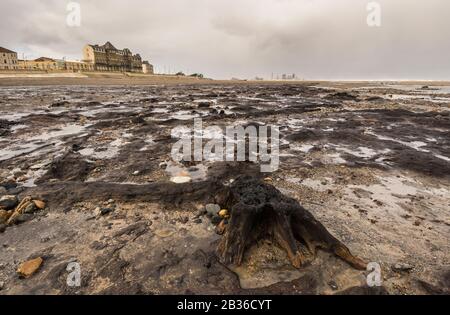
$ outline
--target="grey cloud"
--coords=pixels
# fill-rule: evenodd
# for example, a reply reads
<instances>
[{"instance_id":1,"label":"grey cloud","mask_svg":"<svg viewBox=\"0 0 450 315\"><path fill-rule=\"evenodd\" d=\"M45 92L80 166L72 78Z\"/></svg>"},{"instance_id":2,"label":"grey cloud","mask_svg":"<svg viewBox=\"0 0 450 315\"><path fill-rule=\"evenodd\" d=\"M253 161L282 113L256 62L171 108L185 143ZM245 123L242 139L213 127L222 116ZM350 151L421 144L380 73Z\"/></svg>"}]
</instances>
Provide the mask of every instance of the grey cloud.
<instances>
[{"instance_id":1,"label":"grey cloud","mask_svg":"<svg viewBox=\"0 0 450 315\"><path fill-rule=\"evenodd\" d=\"M67 1L55 0L1 0L0 5L0 44L30 56L51 55L55 57L81 58L81 47L87 43L103 43L108 40L120 47L127 47L142 54L160 69L167 68L192 72L201 72L216 78L269 76L273 73L294 73L309 79L450 79L450 41L447 34L450 27L450 21L447 17L450 7L449 0L377 0L382 6L382 26L378 28L369 28L366 23L368 0L242 0L238 1L220 0L127 0L79 0L82 7L82 26L78 28L67 27L65 23Z\"/></svg>"}]
</instances>

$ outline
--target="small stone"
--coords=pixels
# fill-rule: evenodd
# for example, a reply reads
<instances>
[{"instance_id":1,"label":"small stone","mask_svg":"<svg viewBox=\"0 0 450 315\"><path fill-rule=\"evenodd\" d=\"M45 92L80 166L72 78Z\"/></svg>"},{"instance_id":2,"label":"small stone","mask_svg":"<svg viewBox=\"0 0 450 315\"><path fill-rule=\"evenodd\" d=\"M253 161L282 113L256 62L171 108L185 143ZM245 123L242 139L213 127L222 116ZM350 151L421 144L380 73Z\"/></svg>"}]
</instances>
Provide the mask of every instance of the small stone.
<instances>
[{"instance_id":1,"label":"small stone","mask_svg":"<svg viewBox=\"0 0 450 315\"><path fill-rule=\"evenodd\" d=\"M271 182L274 180L272 178L268 177L263 180L267 182Z\"/></svg>"},{"instance_id":2,"label":"small stone","mask_svg":"<svg viewBox=\"0 0 450 315\"><path fill-rule=\"evenodd\" d=\"M219 212L221 209L219 205L215 204L207 204L205 208L207 212L207 214L214 216L216 216Z\"/></svg>"},{"instance_id":3,"label":"small stone","mask_svg":"<svg viewBox=\"0 0 450 315\"><path fill-rule=\"evenodd\" d=\"M36 207L35 203L31 202L29 202L26 206L23 211L23 214L31 214L35 212L36 211Z\"/></svg>"},{"instance_id":4,"label":"small stone","mask_svg":"<svg viewBox=\"0 0 450 315\"><path fill-rule=\"evenodd\" d=\"M421 221L420 220L416 220L414 223L415 226L420 226L421 225Z\"/></svg>"},{"instance_id":5,"label":"small stone","mask_svg":"<svg viewBox=\"0 0 450 315\"><path fill-rule=\"evenodd\" d=\"M138 171L136 171L132 173L134 174L132 175L136 176L140 174L140 172Z\"/></svg>"},{"instance_id":6,"label":"small stone","mask_svg":"<svg viewBox=\"0 0 450 315\"><path fill-rule=\"evenodd\" d=\"M188 176L175 176L170 179L170 181L174 183L179 184L189 183L191 180L192 179Z\"/></svg>"},{"instance_id":7,"label":"small stone","mask_svg":"<svg viewBox=\"0 0 450 315\"><path fill-rule=\"evenodd\" d=\"M392 270L397 271L403 271L407 272L412 270L413 268L414 270L414 266L404 263L396 263L396 264L392 266Z\"/></svg>"},{"instance_id":8,"label":"small stone","mask_svg":"<svg viewBox=\"0 0 450 315\"><path fill-rule=\"evenodd\" d=\"M36 207L40 210L41 210L45 209L46 205L47 204L43 201L39 200L33 200L34 203Z\"/></svg>"},{"instance_id":9,"label":"small stone","mask_svg":"<svg viewBox=\"0 0 450 315\"><path fill-rule=\"evenodd\" d=\"M100 213L102 216L108 214L112 212L114 210L111 208L102 208L100 211Z\"/></svg>"},{"instance_id":10,"label":"small stone","mask_svg":"<svg viewBox=\"0 0 450 315\"><path fill-rule=\"evenodd\" d=\"M106 202L108 202L108 204L110 204L114 203L114 199L110 199Z\"/></svg>"},{"instance_id":11,"label":"small stone","mask_svg":"<svg viewBox=\"0 0 450 315\"><path fill-rule=\"evenodd\" d=\"M12 195L5 195L0 198L0 208L2 208L6 210L14 209L18 204L19 202L16 196Z\"/></svg>"},{"instance_id":12,"label":"small stone","mask_svg":"<svg viewBox=\"0 0 450 315\"><path fill-rule=\"evenodd\" d=\"M25 278L29 278L30 277L39 269L43 262L43 258L39 257L38 258L22 263L17 270L17 273L21 276Z\"/></svg>"},{"instance_id":13,"label":"small stone","mask_svg":"<svg viewBox=\"0 0 450 315\"><path fill-rule=\"evenodd\" d=\"M222 218L218 216L214 216L211 218L211 222L213 225L217 225L221 223L220 222L222 221Z\"/></svg>"},{"instance_id":14,"label":"small stone","mask_svg":"<svg viewBox=\"0 0 450 315\"><path fill-rule=\"evenodd\" d=\"M197 224L201 224L203 222L202 219L198 218L194 220L193 219L193 223Z\"/></svg>"},{"instance_id":15,"label":"small stone","mask_svg":"<svg viewBox=\"0 0 450 315\"><path fill-rule=\"evenodd\" d=\"M24 213L17 216L13 223L17 225L27 222L33 219L34 217L34 215L29 213Z\"/></svg>"},{"instance_id":16,"label":"small stone","mask_svg":"<svg viewBox=\"0 0 450 315\"><path fill-rule=\"evenodd\" d=\"M0 224L0 234L5 232L7 227L7 225L5 224Z\"/></svg>"},{"instance_id":17,"label":"small stone","mask_svg":"<svg viewBox=\"0 0 450 315\"><path fill-rule=\"evenodd\" d=\"M338 286L335 281L331 280L328 284L333 291L334 291L338 290Z\"/></svg>"},{"instance_id":18,"label":"small stone","mask_svg":"<svg viewBox=\"0 0 450 315\"><path fill-rule=\"evenodd\" d=\"M5 187L1 186L0 187L0 196L6 195L7 193L7 189Z\"/></svg>"},{"instance_id":19,"label":"small stone","mask_svg":"<svg viewBox=\"0 0 450 315\"><path fill-rule=\"evenodd\" d=\"M217 226L215 230L217 235L223 235L225 233L226 227L226 221L224 220L222 220Z\"/></svg>"},{"instance_id":20,"label":"small stone","mask_svg":"<svg viewBox=\"0 0 450 315\"><path fill-rule=\"evenodd\" d=\"M222 218L229 218L229 214L228 210L224 209L223 209L219 211L219 216Z\"/></svg>"},{"instance_id":21,"label":"small stone","mask_svg":"<svg viewBox=\"0 0 450 315\"><path fill-rule=\"evenodd\" d=\"M101 208L100 207L96 207L94 210L94 215L96 216L100 216L101 214Z\"/></svg>"}]
</instances>

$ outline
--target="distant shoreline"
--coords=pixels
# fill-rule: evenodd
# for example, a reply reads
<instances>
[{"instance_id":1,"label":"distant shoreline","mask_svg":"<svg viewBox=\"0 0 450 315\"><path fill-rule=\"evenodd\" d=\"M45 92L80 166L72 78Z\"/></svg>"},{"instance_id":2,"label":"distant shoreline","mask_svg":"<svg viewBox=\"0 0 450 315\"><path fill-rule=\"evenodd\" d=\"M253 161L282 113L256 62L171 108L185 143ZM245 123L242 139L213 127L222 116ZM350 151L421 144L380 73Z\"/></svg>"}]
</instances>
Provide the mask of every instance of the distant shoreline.
<instances>
[{"instance_id":1,"label":"distant shoreline","mask_svg":"<svg viewBox=\"0 0 450 315\"><path fill-rule=\"evenodd\" d=\"M289 84L311 85L330 84L337 86L344 85L360 86L387 84L418 85L428 85L437 86L450 85L450 81L431 81L425 80L415 81L387 80L383 81L369 80L357 80L353 81L349 80L336 81L330 80L285 80L216 80L186 76L164 75L154 75L135 73L111 73L103 72L81 73L59 72L45 73L47 72L29 72L25 73L15 72L0 72L0 87L16 86L77 85L85 85L89 86L100 85L168 85L191 84L257 84L263 85L268 84L278 85Z\"/></svg>"}]
</instances>

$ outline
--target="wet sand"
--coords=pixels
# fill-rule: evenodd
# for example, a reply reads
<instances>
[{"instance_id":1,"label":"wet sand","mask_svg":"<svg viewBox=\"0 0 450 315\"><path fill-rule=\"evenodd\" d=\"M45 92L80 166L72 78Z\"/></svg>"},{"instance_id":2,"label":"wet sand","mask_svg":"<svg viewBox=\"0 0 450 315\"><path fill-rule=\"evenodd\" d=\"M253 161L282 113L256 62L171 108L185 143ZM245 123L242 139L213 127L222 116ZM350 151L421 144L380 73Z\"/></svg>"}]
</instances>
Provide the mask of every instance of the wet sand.
<instances>
[{"instance_id":1,"label":"wet sand","mask_svg":"<svg viewBox=\"0 0 450 315\"><path fill-rule=\"evenodd\" d=\"M196 293L326 294L347 293L436 294L448 292L450 281L450 86L444 83L292 82L149 81L143 79L77 78L51 79L0 79L0 183L3 193L45 199L48 207L0 234L0 282L5 283L0 294L27 293L79 294L134 293ZM214 183L228 181L243 173L259 172L259 167L250 163L195 163L173 164L169 153L175 140L171 138L171 130L183 124L192 128L193 118L202 117L205 126L220 126L258 124L279 126L281 133L280 170L269 175L271 183L285 194L295 198L355 253L382 266L383 289L368 289L365 284L367 272L357 271L328 253L319 252L317 259L298 270L291 266L284 252L272 242L264 242L249 249L242 267L224 266L217 261L214 251L220 236L216 235L214 223L200 210L214 198ZM45 258L43 266L31 279L19 279L15 272L18 263L37 256ZM66 286L66 265L73 260L82 266L82 287L72 288ZM170 181L178 175L190 178L189 183L175 184ZM107 208L112 211L98 217L96 208Z\"/></svg>"}]
</instances>

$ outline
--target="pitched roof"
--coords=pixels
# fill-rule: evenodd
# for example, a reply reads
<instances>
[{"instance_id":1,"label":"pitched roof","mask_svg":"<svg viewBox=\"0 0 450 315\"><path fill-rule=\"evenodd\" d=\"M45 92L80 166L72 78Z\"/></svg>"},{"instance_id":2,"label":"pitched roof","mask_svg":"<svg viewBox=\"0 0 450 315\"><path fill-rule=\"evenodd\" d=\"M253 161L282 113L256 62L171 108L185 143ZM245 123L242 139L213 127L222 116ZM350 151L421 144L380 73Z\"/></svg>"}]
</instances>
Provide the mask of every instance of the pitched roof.
<instances>
[{"instance_id":1,"label":"pitched roof","mask_svg":"<svg viewBox=\"0 0 450 315\"><path fill-rule=\"evenodd\" d=\"M43 62L47 61L52 62L56 61L55 60L51 58L45 57L41 57L36 59L33 61Z\"/></svg>"},{"instance_id":2,"label":"pitched roof","mask_svg":"<svg viewBox=\"0 0 450 315\"><path fill-rule=\"evenodd\" d=\"M105 43L102 47L102 48L112 50L117 50L109 41Z\"/></svg>"},{"instance_id":3,"label":"pitched roof","mask_svg":"<svg viewBox=\"0 0 450 315\"><path fill-rule=\"evenodd\" d=\"M2 47L0 47L0 53L17 53L15 52L10 50Z\"/></svg>"}]
</instances>

